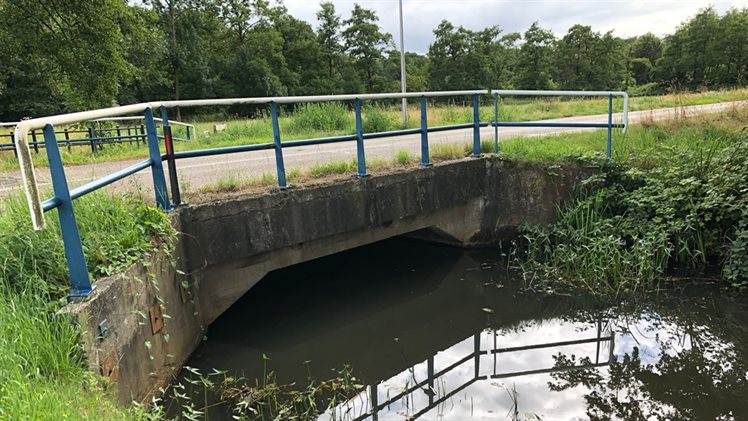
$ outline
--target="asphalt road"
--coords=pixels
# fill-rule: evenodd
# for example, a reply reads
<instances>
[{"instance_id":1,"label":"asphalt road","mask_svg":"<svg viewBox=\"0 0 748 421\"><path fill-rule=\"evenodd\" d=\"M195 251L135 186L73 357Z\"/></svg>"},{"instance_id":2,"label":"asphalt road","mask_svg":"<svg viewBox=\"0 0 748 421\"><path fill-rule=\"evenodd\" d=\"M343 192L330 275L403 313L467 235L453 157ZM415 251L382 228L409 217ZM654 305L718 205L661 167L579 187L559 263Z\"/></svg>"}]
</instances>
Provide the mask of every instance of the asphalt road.
<instances>
[{"instance_id":1,"label":"asphalt road","mask_svg":"<svg viewBox=\"0 0 748 421\"><path fill-rule=\"evenodd\" d=\"M265 173L276 175L275 159L273 150L266 150L216 156L186 159L176 162L181 185L188 183L191 190L229 176L248 178L258 177ZM353 160L356 156L355 141L330 144L299 147L284 149L284 158L286 170L294 168L307 169L319 163L342 160ZM420 134L366 140L365 151L367 160L375 158L391 159L400 151L407 151L416 156L420 156ZM667 119L679 115L691 116L722 111L736 105L746 105L748 100L704 105L629 112L629 123ZM66 174L71 186L77 186L106 175L140 161L133 160L104 162L66 167ZM524 127L520 128L500 128L500 138L524 136L529 137L590 130L575 128L541 128ZM472 144L472 128L447 132L429 133L429 145L456 143ZM108 187L122 192L141 186L150 187L151 174L148 169ZM0 172L0 195L20 188L20 171ZM547 120L543 122L584 122L607 123L608 114L572 117ZM42 189L51 185L49 171L45 168L37 168L36 172L39 184ZM483 140L493 139L493 128L487 127L480 130ZM620 122L622 114L614 114L614 122Z\"/></svg>"}]
</instances>

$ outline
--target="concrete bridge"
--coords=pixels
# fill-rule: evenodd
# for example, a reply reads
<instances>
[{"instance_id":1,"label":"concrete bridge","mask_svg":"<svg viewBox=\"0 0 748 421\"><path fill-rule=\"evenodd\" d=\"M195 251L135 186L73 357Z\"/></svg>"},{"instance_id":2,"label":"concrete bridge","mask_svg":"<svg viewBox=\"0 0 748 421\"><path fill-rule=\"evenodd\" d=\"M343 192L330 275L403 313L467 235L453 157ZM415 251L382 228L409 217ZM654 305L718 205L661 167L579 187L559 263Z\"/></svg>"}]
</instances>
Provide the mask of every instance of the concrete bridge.
<instances>
[{"instance_id":1,"label":"concrete bridge","mask_svg":"<svg viewBox=\"0 0 748 421\"><path fill-rule=\"evenodd\" d=\"M490 246L512 238L519 224L552 222L558 205L570 197L577 183L596 169L512 163L481 155L481 128L494 128L494 151L498 151L499 127L607 128L607 152L610 159L613 128L625 128L627 101L624 106L624 124L613 124L613 95L628 96L621 92L471 91L444 92L182 101L141 104L21 121L14 131L34 228L44 228L43 212L57 209L70 274L73 304L67 308L85 328L84 346L91 368L117 380L120 401L142 400L172 377L195 348L211 322L271 271L392 237L403 235L464 247ZM171 215L180 234L173 256L154 255L120 275L97 281L95 291L88 273L72 204L74 199L149 168L156 204ZM143 112L150 158L78 187L70 189L60 154L54 126L91 119L112 117ZM181 206L176 160L265 150L274 152L279 189L265 195L230 199L188 207ZM174 151L167 108L230 104L270 104L274 132L272 143L178 152ZM498 122L499 95L548 95L603 96L608 98L608 122ZM283 151L289 148L356 141L356 177L342 183L306 188L287 189ZM356 120L356 133L352 135L282 142L278 122L278 104L323 101L352 101ZM365 140L408 135L420 136L421 167L391 174L369 175L366 167ZM362 101L405 97L421 99L421 128L364 134L362 123ZM459 125L430 127L426 121L428 97L472 96L473 122ZM429 134L467 129L472 132L472 158L432 165L429 154ZM42 128L55 196L41 202L26 138L29 131ZM481 95L489 95L495 106L494 121L482 123L479 111ZM165 154L162 150L155 124L154 108L161 109Z\"/></svg>"},{"instance_id":2,"label":"concrete bridge","mask_svg":"<svg viewBox=\"0 0 748 421\"><path fill-rule=\"evenodd\" d=\"M240 197L181 208L173 213L173 221L181 233L176 252L179 257L177 268L171 266L168 256L153 256L151 262L134 266L127 273L97 281L97 287L86 302L71 305L70 309L87 328L86 348L91 368L117 378L120 400L142 399L169 380L195 348L211 323L271 271L400 235L462 247L492 246L514 239L517 226L524 223L548 223L554 221L557 206L572 197L575 185L598 169L573 166L563 167L509 162L487 157L479 159L467 159L314 187L293 189L256 196ZM107 325L107 336L102 335L102 321Z\"/></svg>"}]
</instances>

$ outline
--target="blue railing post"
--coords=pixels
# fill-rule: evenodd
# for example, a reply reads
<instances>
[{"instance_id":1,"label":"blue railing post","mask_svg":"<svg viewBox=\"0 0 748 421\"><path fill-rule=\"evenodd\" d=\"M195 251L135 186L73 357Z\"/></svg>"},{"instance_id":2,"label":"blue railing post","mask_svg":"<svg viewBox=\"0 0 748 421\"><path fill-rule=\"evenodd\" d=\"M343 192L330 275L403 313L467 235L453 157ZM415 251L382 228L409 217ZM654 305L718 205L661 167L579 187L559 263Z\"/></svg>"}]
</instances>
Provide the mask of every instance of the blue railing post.
<instances>
[{"instance_id":1,"label":"blue railing post","mask_svg":"<svg viewBox=\"0 0 748 421\"><path fill-rule=\"evenodd\" d=\"M472 156L476 158L480 157L481 151L480 128L479 101L479 95L473 95L473 152Z\"/></svg>"},{"instance_id":2,"label":"blue railing post","mask_svg":"<svg viewBox=\"0 0 748 421\"><path fill-rule=\"evenodd\" d=\"M610 93L609 98L608 105L608 116L607 137L606 156L609 161L612 155L612 105L613 97Z\"/></svg>"},{"instance_id":3,"label":"blue railing post","mask_svg":"<svg viewBox=\"0 0 748 421\"><path fill-rule=\"evenodd\" d=\"M155 200L159 207L165 211L170 211L172 208L169 199L168 189L166 185L161 156L157 131L153 115L153 111L150 107L145 110L144 117L147 135L147 140L149 151L149 155L151 162L151 169L154 187Z\"/></svg>"},{"instance_id":4,"label":"blue railing post","mask_svg":"<svg viewBox=\"0 0 748 421\"><path fill-rule=\"evenodd\" d=\"M172 206L175 207L182 205L181 195L180 190L175 157L174 156L174 148L173 143L172 128L169 123L168 111L165 107L161 107L161 114L164 139L168 169L172 198Z\"/></svg>"},{"instance_id":5,"label":"blue railing post","mask_svg":"<svg viewBox=\"0 0 748 421\"><path fill-rule=\"evenodd\" d=\"M59 206L57 207L65 253L71 282L71 290L69 298L84 297L88 296L93 289L87 268L73 206L55 133L53 125L47 124L43 130L49 165L55 197L59 202Z\"/></svg>"},{"instance_id":6,"label":"blue railing post","mask_svg":"<svg viewBox=\"0 0 748 421\"><path fill-rule=\"evenodd\" d=\"M365 157L363 133L363 129L361 111L361 100L357 98L354 101L355 120L356 130L357 160L358 168L356 176L363 177L367 176L366 170Z\"/></svg>"},{"instance_id":7,"label":"blue railing post","mask_svg":"<svg viewBox=\"0 0 748 421\"><path fill-rule=\"evenodd\" d=\"M274 146L276 161L278 181L279 188L283 190L288 188L285 172L281 141L278 118L278 108L277 104L274 100L271 104L271 115L274 140Z\"/></svg>"},{"instance_id":8,"label":"blue railing post","mask_svg":"<svg viewBox=\"0 0 748 421\"><path fill-rule=\"evenodd\" d=\"M494 153L499 154L499 129L498 125L499 119L499 95L495 93L494 102Z\"/></svg>"},{"instance_id":9,"label":"blue railing post","mask_svg":"<svg viewBox=\"0 0 748 421\"><path fill-rule=\"evenodd\" d=\"M427 116L427 100L425 96L421 96L420 110L421 114L420 118L421 140L421 166L430 166L429 153L428 135Z\"/></svg>"}]
</instances>

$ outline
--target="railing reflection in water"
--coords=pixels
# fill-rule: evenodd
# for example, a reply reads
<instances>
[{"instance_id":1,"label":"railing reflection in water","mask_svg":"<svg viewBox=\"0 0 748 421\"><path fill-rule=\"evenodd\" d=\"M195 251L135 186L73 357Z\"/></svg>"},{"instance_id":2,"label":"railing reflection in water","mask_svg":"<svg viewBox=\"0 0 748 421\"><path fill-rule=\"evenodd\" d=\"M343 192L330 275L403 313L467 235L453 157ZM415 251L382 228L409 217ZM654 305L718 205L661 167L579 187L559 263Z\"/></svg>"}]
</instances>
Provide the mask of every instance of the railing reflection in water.
<instances>
[{"instance_id":1,"label":"railing reflection in water","mask_svg":"<svg viewBox=\"0 0 748 421\"><path fill-rule=\"evenodd\" d=\"M325 413L320 419L327 419L361 421L367 420L378 421L380 413L395 411L401 417L405 415L407 420L414 420L445 404L456 395L477 382L526 376L587 369L608 366L615 360L615 334L609 325L604 327L602 320L597 320L595 337L586 337L578 339L505 347L498 347L502 335L495 329L484 330L412 367L405 373L398 375L387 381L368 386L355 397ZM499 362L499 356L507 356L516 353L528 353L538 350L560 350L587 344L595 344L592 363L563 366L554 365L549 367L502 371L502 366ZM436 367L437 363L444 363L445 356L454 362L437 371ZM459 383L457 387L449 388L445 379L449 376L452 382L456 376ZM463 351L461 358L456 359L448 354ZM469 347L473 350L465 356L464 352L465 347ZM398 387L393 387L390 382L405 383ZM393 391L398 392L393 396L389 395Z\"/></svg>"}]
</instances>

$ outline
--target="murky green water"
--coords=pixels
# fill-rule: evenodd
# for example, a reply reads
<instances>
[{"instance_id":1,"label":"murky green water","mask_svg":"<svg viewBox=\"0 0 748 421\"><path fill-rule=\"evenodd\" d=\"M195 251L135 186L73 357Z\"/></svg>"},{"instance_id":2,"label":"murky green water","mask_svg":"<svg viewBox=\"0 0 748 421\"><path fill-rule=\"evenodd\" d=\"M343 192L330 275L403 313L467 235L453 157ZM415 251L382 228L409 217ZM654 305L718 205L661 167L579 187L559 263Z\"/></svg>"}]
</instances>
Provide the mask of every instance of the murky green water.
<instances>
[{"instance_id":1,"label":"murky green water","mask_svg":"<svg viewBox=\"0 0 748 421\"><path fill-rule=\"evenodd\" d=\"M263 377L263 369L274 372L278 382L303 384L310 375L317 379L330 378L346 363L364 386L356 397L323 415L319 419L378 420L422 419L427 420L531 419L558 420L585 419L748 419L748 299L725 297L704 291L659 298L657 303L599 309L568 297L542 297L523 293L492 251L468 252L404 240L392 240L272 273L211 326L207 339L188 364L207 372L215 368L252 379ZM230 414L216 406L210 419L230 419ZM263 354L270 358L263 367Z\"/></svg>"}]
</instances>

